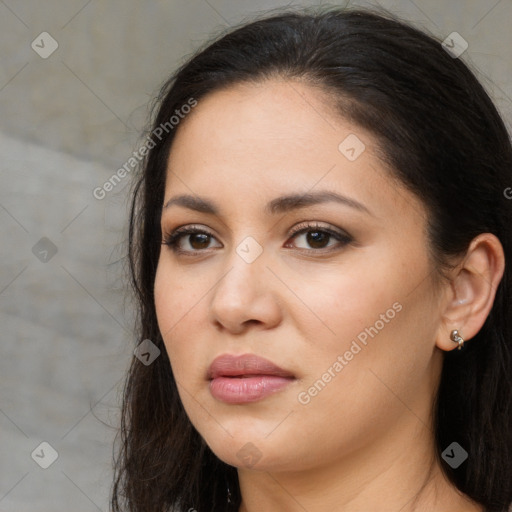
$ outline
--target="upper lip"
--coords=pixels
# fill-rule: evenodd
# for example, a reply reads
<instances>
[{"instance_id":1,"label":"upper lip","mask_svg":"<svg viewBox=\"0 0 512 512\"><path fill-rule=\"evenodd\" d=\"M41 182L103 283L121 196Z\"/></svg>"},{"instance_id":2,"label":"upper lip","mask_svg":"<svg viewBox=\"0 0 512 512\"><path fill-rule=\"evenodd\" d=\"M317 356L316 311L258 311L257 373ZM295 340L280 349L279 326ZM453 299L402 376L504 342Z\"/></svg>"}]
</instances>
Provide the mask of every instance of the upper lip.
<instances>
[{"instance_id":1,"label":"upper lip","mask_svg":"<svg viewBox=\"0 0 512 512\"><path fill-rule=\"evenodd\" d=\"M268 375L286 377L293 377L293 374L281 368L267 359L261 357L254 354L248 354L236 355L224 354L214 359L209 368L208 373L209 380L223 376L237 376L260 375Z\"/></svg>"}]
</instances>

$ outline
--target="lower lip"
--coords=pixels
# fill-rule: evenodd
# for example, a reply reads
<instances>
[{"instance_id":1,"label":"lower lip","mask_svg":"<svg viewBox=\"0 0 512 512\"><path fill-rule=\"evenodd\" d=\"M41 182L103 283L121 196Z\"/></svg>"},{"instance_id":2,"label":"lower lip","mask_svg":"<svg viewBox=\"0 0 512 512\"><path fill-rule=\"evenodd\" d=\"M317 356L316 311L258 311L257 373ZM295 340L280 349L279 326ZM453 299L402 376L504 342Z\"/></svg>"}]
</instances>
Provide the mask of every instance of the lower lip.
<instances>
[{"instance_id":1,"label":"lower lip","mask_svg":"<svg viewBox=\"0 0 512 512\"><path fill-rule=\"evenodd\" d=\"M273 393L281 390L289 384L294 379L268 375L260 375L262 376L240 377L218 377L210 381L210 391L214 398L226 403L235 404L243 404L257 401L262 399Z\"/></svg>"}]
</instances>

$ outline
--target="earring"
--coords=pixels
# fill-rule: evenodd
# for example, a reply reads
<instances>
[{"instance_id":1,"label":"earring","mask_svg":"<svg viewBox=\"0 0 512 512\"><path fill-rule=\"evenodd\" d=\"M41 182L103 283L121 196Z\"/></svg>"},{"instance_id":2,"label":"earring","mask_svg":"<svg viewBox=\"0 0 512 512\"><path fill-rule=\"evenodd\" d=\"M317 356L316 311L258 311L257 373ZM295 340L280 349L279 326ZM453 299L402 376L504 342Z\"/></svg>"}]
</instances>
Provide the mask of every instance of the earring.
<instances>
[{"instance_id":1,"label":"earring","mask_svg":"<svg viewBox=\"0 0 512 512\"><path fill-rule=\"evenodd\" d=\"M458 349L459 350L461 350L464 344L464 340L461 335L460 335L458 330L452 330L450 336L451 340L459 344Z\"/></svg>"}]
</instances>

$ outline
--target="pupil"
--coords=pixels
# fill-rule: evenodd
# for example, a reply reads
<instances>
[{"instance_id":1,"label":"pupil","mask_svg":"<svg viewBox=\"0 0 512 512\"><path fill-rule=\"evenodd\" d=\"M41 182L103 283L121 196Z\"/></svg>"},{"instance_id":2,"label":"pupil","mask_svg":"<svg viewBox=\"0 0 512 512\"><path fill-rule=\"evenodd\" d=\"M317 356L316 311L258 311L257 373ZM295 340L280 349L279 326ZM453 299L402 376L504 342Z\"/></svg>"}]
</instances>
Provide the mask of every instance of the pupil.
<instances>
[{"instance_id":1,"label":"pupil","mask_svg":"<svg viewBox=\"0 0 512 512\"><path fill-rule=\"evenodd\" d=\"M330 235L326 233L313 231L315 232L309 232L307 236L307 240L310 245L314 247L317 247L317 245L323 246L322 242L326 242L325 241Z\"/></svg>"},{"instance_id":2,"label":"pupil","mask_svg":"<svg viewBox=\"0 0 512 512\"><path fill-rule=\"evenodd\" d=\"M190 242L192 246L196 249L206 248L208 246L209 242L209 235L199 233L191 235L191 239ZM194 241L199 241L199 247L195 245Z\"/></svg>"}]
</instances>

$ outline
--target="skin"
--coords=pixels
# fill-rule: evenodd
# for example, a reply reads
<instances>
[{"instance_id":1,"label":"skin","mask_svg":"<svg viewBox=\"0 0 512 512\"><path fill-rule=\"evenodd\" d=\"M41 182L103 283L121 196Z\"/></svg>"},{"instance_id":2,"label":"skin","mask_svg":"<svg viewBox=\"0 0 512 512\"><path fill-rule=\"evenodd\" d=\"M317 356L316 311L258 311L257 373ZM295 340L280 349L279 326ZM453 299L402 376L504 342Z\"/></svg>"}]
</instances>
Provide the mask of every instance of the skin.
<instances>
[{"instance_id":1,"label":"skin","mask_svg":"<svg viewBox=\"0 0 512 512\"><path fill-rule=\"evenodd\" d=\"M468 342L479 331L491 308L504 265L502 246L492 234L477 236L446 282L439 279L429 255L426 234L427 213L420 200L395 182L377 155L374 136L335 114L324 93L305 83L275 79L257 84L237 85L205 97L179 127L170 153L164 203L181 194L194 194L214 201L221 210L216 216L173 205L163 210L161 225L164 234L186 225L194 225L213 235L210 239L184 235L178 245L188 253L178 254L163 244L155 280L155 302L159 324L183 405L193 425L220 460L237 467L243 501L239 511L400 511L483 511L448 483L436 462L427 483L427 470L436 450L433 439L431 406L440 374L444 352L458 347L448 336L457 328ZM208 390L207 369L215 357L224 354L259 354L294 374L295 378L286 388L251 404L227 404L215 399ZM312 192L320 190L334 191L363 203L369 213L333 201L275 215L264 213L265 203L283 194ZM374 325L396 302L402 307L361 349L306 405L297 399L325 374L364 329ZM290 237L293 227L306 222L348 233L354 241L344 244L331 237L316 245L305 233ZM356 134L367 148L352 162L337 147L350 134ZM235 250L247 236L252 236L264 251L249 264ZM256 463L252 466L236 455L249 442Z\"/></svg>"}]
</instances>

